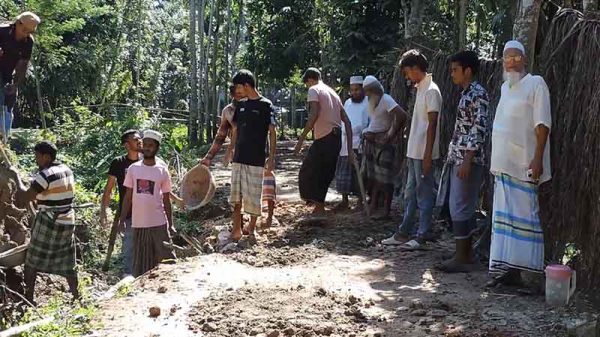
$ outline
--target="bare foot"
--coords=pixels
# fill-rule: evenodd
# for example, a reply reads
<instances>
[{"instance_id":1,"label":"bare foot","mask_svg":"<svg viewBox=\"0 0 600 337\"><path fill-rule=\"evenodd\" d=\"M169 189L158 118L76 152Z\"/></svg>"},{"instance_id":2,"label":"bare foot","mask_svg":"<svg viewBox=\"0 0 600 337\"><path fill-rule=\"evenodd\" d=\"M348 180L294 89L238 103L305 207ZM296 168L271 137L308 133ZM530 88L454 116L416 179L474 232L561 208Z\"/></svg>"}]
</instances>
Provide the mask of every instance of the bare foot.
<instances>
[{"instance_id":1,"label":"bare foot","mask_svg":"<svg viewBox=\"0 0 600 337\"><path fill-rule=\"evenodd\" d=\"M345 211L349 209L349 206L347 202L341 202L332 209L334 212L338 212Z\"/></svg>"},{"instance_id":2,"label":"bare foot","mask_svg":"<svg viewBox=\"0 0 600 337\"><path fill-rule=\"evenodd\" d=\"M244 235L253 236L257 235L256 234L256 226L255 224L253 225L250 224L250 225L244 227L242 231Z\"/></svg>"},{"instance_id":3,"label":"bare foot","mask_svg":"<svg viewBox=\"0 0 600 337\"><path fill-rule=\"evenodd\" d=\"M242 230L237 231L235 230L231 232L231 237L230 235L231 240L235 242L239 241L242 237Z\"/></svg>"}]
</instances>

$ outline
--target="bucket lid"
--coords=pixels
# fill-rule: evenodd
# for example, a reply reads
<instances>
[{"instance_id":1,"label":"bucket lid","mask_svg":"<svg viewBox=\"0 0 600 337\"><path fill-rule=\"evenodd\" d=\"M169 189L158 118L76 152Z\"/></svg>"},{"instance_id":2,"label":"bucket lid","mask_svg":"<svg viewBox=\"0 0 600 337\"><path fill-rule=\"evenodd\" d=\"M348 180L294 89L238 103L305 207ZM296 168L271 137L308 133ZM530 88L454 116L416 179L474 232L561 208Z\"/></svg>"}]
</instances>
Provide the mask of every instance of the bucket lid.
<instances>
[{"instance_id":1,"label":"bucket lid","mask_svg":"<svg viewBox=\"0 0 600 337\"><path fill-rule=\"evenodd\" d=\"M562 265L554 264L555 265L550 265L546 267L546 271L547 277L555 279L568 279L571 277L572 273L572 269L566 265Z\"/></svg>"}]
</instances>

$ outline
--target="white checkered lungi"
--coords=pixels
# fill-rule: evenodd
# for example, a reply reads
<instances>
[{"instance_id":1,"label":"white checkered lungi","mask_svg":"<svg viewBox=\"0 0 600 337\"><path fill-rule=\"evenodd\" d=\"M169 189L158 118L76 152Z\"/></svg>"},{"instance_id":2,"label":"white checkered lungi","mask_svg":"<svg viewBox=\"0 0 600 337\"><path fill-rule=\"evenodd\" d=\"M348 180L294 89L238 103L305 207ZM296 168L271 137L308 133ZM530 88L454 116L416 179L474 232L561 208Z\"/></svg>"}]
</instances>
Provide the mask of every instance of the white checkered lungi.
<instances>
[{"instance_id":1,"label":"white checkered lungi","mask_svg":"<svg viewBox=\"0 0 600 337\"><path fill-rule=\"evenodd\" d=\"M241 202L243 207L243 212L250 215L261 216L262 185L264 168L261 166L253 166L237 163L232 163L231 188L229 202L234 205Z\"/></svg>"}]
</instances>

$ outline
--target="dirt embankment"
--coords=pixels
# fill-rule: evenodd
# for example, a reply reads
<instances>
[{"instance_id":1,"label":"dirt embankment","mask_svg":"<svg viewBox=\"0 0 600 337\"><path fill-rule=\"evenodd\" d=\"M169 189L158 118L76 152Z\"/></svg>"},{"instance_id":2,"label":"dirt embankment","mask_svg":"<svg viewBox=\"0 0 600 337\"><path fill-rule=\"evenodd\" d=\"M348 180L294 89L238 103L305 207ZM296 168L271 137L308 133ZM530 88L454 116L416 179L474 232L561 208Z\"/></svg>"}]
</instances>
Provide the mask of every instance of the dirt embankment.
<instances>
[{"instance_id":1,"label":"dirt embankment","mask_svg":"<svg viewBox=\"0 0 600 337\"><path fill-rule=\"evenodd\" d=\"M11 178L12 174L6 167L0 164L0 253L13 248L24 243L28 240L30 234L28 229L29 215L22 205L17 205L16 182Z\"/></svg>"}]
</instances>

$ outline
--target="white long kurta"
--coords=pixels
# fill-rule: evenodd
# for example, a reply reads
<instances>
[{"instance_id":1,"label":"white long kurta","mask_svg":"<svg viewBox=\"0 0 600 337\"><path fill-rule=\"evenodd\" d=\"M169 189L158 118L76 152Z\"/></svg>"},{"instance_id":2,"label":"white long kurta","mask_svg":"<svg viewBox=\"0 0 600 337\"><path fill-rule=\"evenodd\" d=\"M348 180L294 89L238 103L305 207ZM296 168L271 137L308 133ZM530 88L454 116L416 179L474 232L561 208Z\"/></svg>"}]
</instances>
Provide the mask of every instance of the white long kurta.
<instances>
[{"instance_id":1,"label":"white long kurta","mask_svg":"<svg viewBox=\"0 0 600 337\"><path fill-rule=\"evenodd\" d=\"M353 136L353 141L352 148L356 150L359 148L361 135L363 131L368 125L369 121L368 110L368 99L366 96L363 101L360 103L353 102L351 99L347 99L344 105L344 109L351 123ZM342 122L342 144L340 152L340 156L348 156L348 152L345 126Z\"/></svg>"},{"instance_id":2,"label":"white long kurta","mask_svg":"<svg viewBox=\"0 0 600 337\"><path fill-rule=\"evenodd\" d=\"M491 172L495 175L506 174L522 181L533 181L528 176L529 167L534 157L537 143L535 128L541 124L551 129L551 111L549 90L543 78L529 74L510 88L507 81L502 85L500 101L497 108L493 125L492 138ZM551 179L550 152L550 143L548 139L543 156L543 173L540 179L541 184Z\"/></svg>"}]
</instances>

